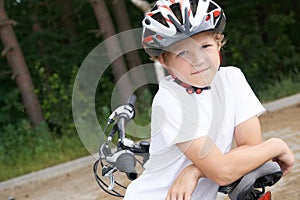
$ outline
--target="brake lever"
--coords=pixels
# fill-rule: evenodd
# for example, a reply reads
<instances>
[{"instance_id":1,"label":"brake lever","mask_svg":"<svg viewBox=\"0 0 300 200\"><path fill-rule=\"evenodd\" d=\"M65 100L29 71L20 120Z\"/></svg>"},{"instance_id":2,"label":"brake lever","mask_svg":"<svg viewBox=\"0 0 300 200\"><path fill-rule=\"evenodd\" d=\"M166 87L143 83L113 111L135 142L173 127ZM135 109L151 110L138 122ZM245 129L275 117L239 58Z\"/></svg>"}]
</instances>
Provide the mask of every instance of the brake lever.
<instances>
[{"instance_id":1,"label":"brake lever","mask_svg":"<svg viewBox=\"0 0 300 200\"><path fill-rule=\"evenodd\" d=\"M111 191L113 190L115 183L115 179L113 174L116 170L117 171L115 167L112 167L111 165L109 166L104 166L102 169L102 176L109 177L110 179L110 184L107 189Z\"/></svg>"},{"instance_id":2,"label":"brake lever","mask_svg":"<svg viewBox=\"0 0 300 200\"><path fill-rule=\"evenodd\" d=\"M112 191L114 187L115 183L115 179L113 174L112 173L109 175L110 179L110 184L108 188L108 190Z\"/></svg>"}]
</instances>

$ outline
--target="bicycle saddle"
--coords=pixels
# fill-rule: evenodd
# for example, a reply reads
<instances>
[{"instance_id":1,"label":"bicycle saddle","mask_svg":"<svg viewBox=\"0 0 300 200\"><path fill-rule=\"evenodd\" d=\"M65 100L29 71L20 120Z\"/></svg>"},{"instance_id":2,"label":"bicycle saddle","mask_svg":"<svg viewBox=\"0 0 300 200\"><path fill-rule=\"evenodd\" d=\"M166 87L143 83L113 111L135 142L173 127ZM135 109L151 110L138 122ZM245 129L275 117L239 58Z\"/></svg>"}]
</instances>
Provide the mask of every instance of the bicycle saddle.
<instances>
[{"instance_id":1,"label":"bicycle saddle","mask_svg":"<svg viewBox=\"0 0 300 200\"><path fill-rule=\"evenodd\" d=\"M265 193L265 187L274 185L282 176L282 172L279 166L276 162L267 162L262 165L256 169L242 177L238 180L231 184L224 186L220 186L219 188L219 192L223 193L228 195L231 200L256 200L262 195ZM260 189L262 190L257 190Z\"/></svg>"}]
</instances>

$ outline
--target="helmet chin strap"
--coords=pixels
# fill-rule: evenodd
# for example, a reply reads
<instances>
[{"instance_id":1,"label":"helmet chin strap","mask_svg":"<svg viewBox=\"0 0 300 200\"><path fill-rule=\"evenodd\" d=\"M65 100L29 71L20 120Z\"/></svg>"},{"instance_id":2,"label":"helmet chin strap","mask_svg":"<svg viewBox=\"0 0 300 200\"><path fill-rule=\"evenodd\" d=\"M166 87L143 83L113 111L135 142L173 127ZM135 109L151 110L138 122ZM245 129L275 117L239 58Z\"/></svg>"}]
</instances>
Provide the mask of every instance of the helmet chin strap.
<instances>
[{"instance_id":1,"label":"helmet chin strap","mask_svg":"<svg viewBox=\"0 0 300 200\"><path fill-rule=\"evenodd\" d=\"M202 93L203 90L210 90L211 88L211 86L199 87L193 86L186 83L182 81L172 74L170 73L174 80L174 82L181 86L185 88L187 93L189 94L193 94L194 93L198 94ZM219 72L221 66L219 66L218 69ZM221 58L221 53L220 56Z\"/></svg>"},{"instance_id":2,"label":"helmet chin strap","mask_svg":"<svg viewBox=\"0 0 300 200\"><path fill-rule=\"evenodd\" d=\"M179 80L177 77L171 76L174 78L174 82L181 86L185 88L187 93L189 94L193 94L194 93L198 94L202 93L203 90L208 90L212 88L210 86L200 87L193 86L183 82L184 81Z\"/></svg>"}]
</instances>

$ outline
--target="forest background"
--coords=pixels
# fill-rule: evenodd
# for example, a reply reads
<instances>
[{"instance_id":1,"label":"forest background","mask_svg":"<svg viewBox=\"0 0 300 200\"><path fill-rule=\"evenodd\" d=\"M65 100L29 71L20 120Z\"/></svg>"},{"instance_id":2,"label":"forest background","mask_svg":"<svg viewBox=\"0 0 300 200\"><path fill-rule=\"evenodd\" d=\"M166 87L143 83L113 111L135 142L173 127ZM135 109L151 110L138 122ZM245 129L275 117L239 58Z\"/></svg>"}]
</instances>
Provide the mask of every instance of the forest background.
<instances>
[{"instance_id":1,"label":"forest background","mask_svg":"<svg viewBox=\"0 0 300 200\"><path fill-rule=\"evenodd\" d=\"M132 0L0 0L0 32L1 36L0 85L0 181L74 159L89 154L82 144L75 129L72 113L72 93L75 77L83 61L92 49L109 37L120 32L134 28L140 28L143 17L143 11L135 5ZM227 18L227 23L225 34L228 41L223 52L223 64L237 66L241 68L258 97L265 102L300 92L300 39L299 35L300 2L296 0L287 1L275 0L262 1L258 0L244 1L234 0L217 1L224 8ZM149 63L149 58L141 49L131 55L126 55L117 63L121 70L116 70L116 66L111 66L111 70L106 70L97 89L96 111L99 118L106 119L110 112L110 100L114 84L129 69L144 63ZM152 99L157 89L157 85L150 85L139 89L137 108L140 114L140 120L146 122L150 120L148 114ZM23 56L25 66L28 70L29 79L18 79L24 75L16 67L21 67L19 56ZM24 90L25 80L32 83L33 93ZM34 102L26 100L29 94L33 96ZM20 51L16 53L16 44L20 47ZM4 32L11 27L13 32ZM10 40L15 35L16 40ZM151 4L154 0L146 1Z\"/></svg>"}]
</instances>

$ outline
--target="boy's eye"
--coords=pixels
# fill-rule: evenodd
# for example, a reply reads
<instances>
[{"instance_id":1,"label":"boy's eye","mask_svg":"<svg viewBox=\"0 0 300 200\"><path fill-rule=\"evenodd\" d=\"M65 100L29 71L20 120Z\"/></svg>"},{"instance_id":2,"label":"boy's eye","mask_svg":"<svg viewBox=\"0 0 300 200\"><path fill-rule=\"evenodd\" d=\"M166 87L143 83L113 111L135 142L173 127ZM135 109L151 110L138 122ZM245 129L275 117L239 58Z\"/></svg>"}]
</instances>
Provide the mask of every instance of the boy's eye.
<instances>
[{"instance_id":1,"label":"boy's eye","mask_svg":"<svg viewBox=\"0 0 300 200\"><path fill-rule=\"evenodd\" d=\"M188 51L182 51L178 53L178 56L184 56L188 54Z\"/></svg>"},{"instance_id":2,"label":"boy's eye","mask_svg":"<svg viewBox=\"0 0 300 200\"><path fill-rule=\"evenodd\" d=\"M213 45L208 44L206 45L202 45L202 49L203 47L204 49L209 47Z\"/></svg>"}]
</instances>

